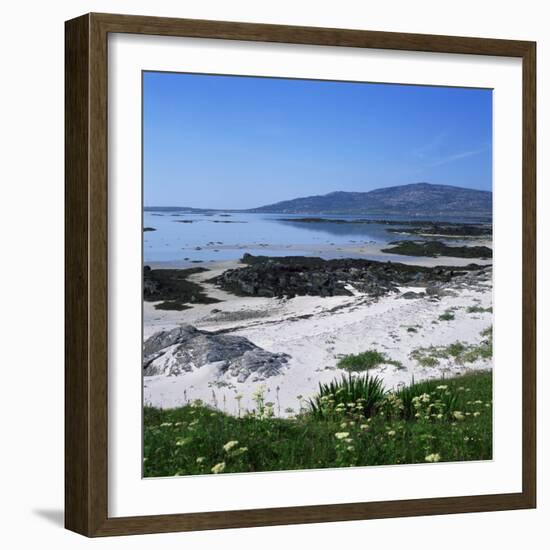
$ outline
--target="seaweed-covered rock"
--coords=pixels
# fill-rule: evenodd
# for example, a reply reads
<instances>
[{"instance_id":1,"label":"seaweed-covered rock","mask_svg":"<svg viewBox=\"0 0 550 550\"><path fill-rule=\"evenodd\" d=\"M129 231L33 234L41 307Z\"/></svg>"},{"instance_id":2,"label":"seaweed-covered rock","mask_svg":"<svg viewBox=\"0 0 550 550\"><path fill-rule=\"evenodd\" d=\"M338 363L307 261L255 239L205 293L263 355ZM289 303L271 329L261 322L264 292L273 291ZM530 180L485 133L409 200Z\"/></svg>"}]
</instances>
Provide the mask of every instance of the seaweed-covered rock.
<instances>
[{"instance_id":1,"label":"seaweed-covered rock","mask_svg":"<svg viewBox=\"0 0 550 550\"><path fill-rule=\"evenodd\" d=\"M190 304L200 303L207 304L219 302L219 300L208 296L204 291L201 285L188 280L190 275L207 271L207 269L198 267L186 269L151 269L150 266L144 266L143 275L143 300L153 302L163 302L156 305L156 309L182 310L188 308Z\"/></svg>"},{"instance_id":2,"label":"seaweed-covered rock","mask_svg":"<svg viewBox=\"0 0 550 550\"><path fill-rule=\"evenodd\" d=\"M492 257L492 249L486 246L450 246L439 241L421 241L404 240L390 242L390 247L382 249L382 252L402 255L435 257L440 256L487 259Z\"/></svg>"},{"instance_id":3,"label":"seaweed-covered rock","mask_svg":"<svg viewBox=\"0 0 550 550\"><path fill-rule=\"evenodd\" d=\"M246 253L241 260L247 266L226 271L211 281L225 290L238 295L265 297L294 297L299 295L326 296L351 295L356 291L375 297L398 291L398 286L425 286L432 282L449 282L454 278L467 272L482 269L478 265L472 264L463 268L451 267L434 267L414 266L390 262L383 262L359 259L342 259L326 260L316 257L291 256L281 257L253 256Z\"/></svg>"}]
</instances>

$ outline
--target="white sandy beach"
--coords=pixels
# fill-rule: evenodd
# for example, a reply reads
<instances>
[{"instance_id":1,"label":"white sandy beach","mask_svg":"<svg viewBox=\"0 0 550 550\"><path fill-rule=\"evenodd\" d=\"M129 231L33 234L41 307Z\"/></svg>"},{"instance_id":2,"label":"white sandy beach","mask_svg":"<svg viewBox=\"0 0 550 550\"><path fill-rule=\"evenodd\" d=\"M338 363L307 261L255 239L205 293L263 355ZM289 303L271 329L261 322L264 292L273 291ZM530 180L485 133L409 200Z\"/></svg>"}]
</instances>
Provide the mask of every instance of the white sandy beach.
<instances>
[{"instance_id":1,"label":"white sandy beach","mask_svg":"<svg viewBox=\"0 0 550 550\"><path fill-rule=\"evenodd\" d=\"M238 414L239 400L241 410L253 407L252 394L261 386L265 386L266 400L273 403L276 415L287 416L299 411L305 400L316 393L319 382L329 382L345 373L335 367L340 356L376 349L405 366L382 365L369 372L383 379L388 388L424 379L455 375L467 370L491 368L491 361L482 360L462 366L444 358L437 367L421 367L408 355L415 348L450 344L457 341L479 344L481 331L492 325L492 313L467 313L467 307L476 305L486 309L492 307L492 286L490 282L480 282L465 288L455 288L452 295L433 300L427 298L407 299L396 293L375 299L363 295L327 297L299 296L292 299L237 297L205 282L225 270L243 266L236 261L203 264L209 271L193 275L189 279L203 284L207 294L223 301L213 304L197 304L190 309L179 311L156 310L152 302L144 302L144 339L159 331L172 329L182 324L189 324L203 331L222 331L244 337L267 351L286 353L291 357L280 374L255 383L251 377L241 384L227 373L220 376L217 365L213 363L176 376L163 375L144 377L144 403L164 408L176 407L196 399L200 399L231 414ZM378 253L386 260L427 266L444 265L487 264L492 262L457 258L416 258L381 254L379 245L362 245L361 254L372 256ZM452 308L455 318L451 321L439 320L439 316ZM421 292L423 288L406 287L399 290ZM359 247L352 247L356 254ZM413 326L416 332L408 331Z\"/></svg>"}]
</instances>

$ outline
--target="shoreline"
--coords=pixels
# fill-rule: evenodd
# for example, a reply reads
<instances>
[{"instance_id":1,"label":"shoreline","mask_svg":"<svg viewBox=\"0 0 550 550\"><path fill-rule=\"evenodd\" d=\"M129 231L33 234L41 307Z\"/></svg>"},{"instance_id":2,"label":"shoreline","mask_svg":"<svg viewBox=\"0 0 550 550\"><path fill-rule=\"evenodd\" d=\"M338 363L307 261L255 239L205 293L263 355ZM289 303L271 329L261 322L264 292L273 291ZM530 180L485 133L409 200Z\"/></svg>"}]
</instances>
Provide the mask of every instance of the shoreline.
<instances>
[{"instance_id":1,"label":"shoreline","mask_svg":"<svg viewBox=\"0 0 550 550\"><path fill-rule=\"evenodd\" d=\"M399 293L373 298L357 292L352 296L273 298L235 296L206 281L227 270L246 266L237 261L229 261L192 265L208 268L203 272L190 275L189 280L202 286L207 295L221 301L214 304L197 304L183 311L156 310L153 302L144 302L144 340L157 332L188 324L202 331L241 336L268 352L289 354L290 358L280 374L261 380L239 382L219 370L219 365L212 363L177 376L158 375L144 378L144 403L163 408L177 407L198 398L231 414L254 407L252 395L261 385L265 386L266 400L274 403L275 411L280 417L298 413L309 397L317 391L318 384L328 382L347 373L335 366L341 356L376 349L386 354L390 360L401 362L404 368L389 364L382 364L368 372L381 378L388 389L414 381L457 375L468 371L492 368L492 360L478 360L470 364L458 365L451 359L443 359L437 367L420 366L409 354L414 349L448 345L457 341L473 344L479 342L481 332L492 324L492 281L481 281L477 284L449 284L449 291L436 299L424 298L406 299L404 293L424 290L419 286L399 287ZM442 265L440 258L419 258L430 265ZM399 263L418 265L417 258L405 257ZM453 321L441 321L440 316L453 311ZM467 310L474 307L485 311L472 314ZM471 259L462 259L469 263L482 263Z\"/></svg>"},{"instance_id":2,"label":"shoreline","mask_svg":"<svg viewBox=\"0 0 550 550\"><path fill-rule=\"evenodd\" d=\"M270 245L254 244L232 245L205 245L201 250L217 250L238 251L242 257L244 253L252 251L265 255L271 252L282 252L281 256L295 255L302 256L318 256L324 259L353 258L428 267L443 266L455 266L460 267L474 263L481 265L492 265L492 259L468 258L445 256L430 257L424 256L409 256L382 252L382 249L387 247L389 243L380 243L366 242L359 244L338 244ZM217 265L239 263L238 259L195 261L183 260L155 261L144 260L144 265L148 265L153 269L183 269L193 267L204 267L208 269L217 269ZM485 246L492 247L492 239L479 239L475 241L476 246ZM462 242L454 240L452 244L456 245ZM471 240L466 243L471 244Z\"/></svg>"}]
</instances>

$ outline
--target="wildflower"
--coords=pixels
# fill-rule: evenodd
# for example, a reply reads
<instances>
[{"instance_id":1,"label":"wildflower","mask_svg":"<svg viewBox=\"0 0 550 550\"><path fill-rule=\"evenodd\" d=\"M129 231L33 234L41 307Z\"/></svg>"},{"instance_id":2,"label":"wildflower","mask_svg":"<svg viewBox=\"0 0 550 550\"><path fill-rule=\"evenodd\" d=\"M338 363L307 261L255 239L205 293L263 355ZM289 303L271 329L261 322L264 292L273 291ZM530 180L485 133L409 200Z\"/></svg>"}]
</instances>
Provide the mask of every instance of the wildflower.
<instances>
[{"instance_id":1,"label":"wildflower","mask_svg":"<svg viewBox=\"0 0 550 550\"><path fill-rule=\"evenodd\" d=\"M481 413L479 411L475 411L473 414L474 417L476 417L480 416Z\"/></svg>"},{"instance_id":2,"label":"wildflower","mask_svg":"<svg viewBox=\"0 0 550 550\"><path fill-rule=\"evenodd\" d=\"M263 400L265 391L265 385L260 385L252 395L252 399L257 402Z\"/></svg>"},{"instance_id":3,"label":"wildflower","mask_svg":"<svg viewBox=\"0 0 550 550\"><path fill-rule=\"evenodd\" d=\"M346 439L349 436L349 432L337 432L339 433L335 433L335 437L340 440Z\"/></svg>"},{"instance_id":4,"label":"wildflower","mask_svg":"<svg viewBox=\"0 0 550 550\"><path fill-rule=\"evenodd\" d=\"M425 459L426 462L439 462L441 459L440 454L436 453L433 453L426 456Z\"/></svg>"},{"instance_id":5,"label":"wildflower","mask_svg":"<svg viewBox=\"0 0 550 550\"><path fill-rule=\"evenodd\" d=\"M453 413L453 417L457 420L461 421L465 419L465 417L463 413L459 411L454 411Z\"/></svg>"},{"instance_id":6,"label":"wildflower","mask_svg":"<svg viewBox=\"0 0 550 550\"><path fill-rule=\"evenodd\" d=\"M435 389L440 390L445 390L449 387L446 385L440 385Z\"/></svg>"},{"instance_id":7,"label":"wildflower","mask_svg":"<svg viewBox=\"0 0 550 550\"><path fill-rule=\"evenodd\" d=\"M367 424L361 424L360 427L361 430L368 430L370 426Z\"/></svg>"},{"instance_id":8,"label":"wildflower","mask_svg":"<svg viewBox=\"0 0 550 550\"><path fill-rule=\"evenodd\" d=\"M441 413L440 413L436 415L437 419L441 419L443 418L443 414Z\"/></svg>"},{"instance_id":9,"label":"wildflower","mask_svg":"<svg viewBox=\"0 0 550 550\"><path fill-rule=\"evenodd\" d=\"M347 448L347 450L351 452L354 451L354 446L350 445Z\"/></svg>"},{"instance_id":10,"label":"wildflower","mask_svg":"<svg viewBox=\"0 0 550 550\"><path fill-rule=\"evenodd\" d=\"M198 458L197 456L196 463L199 464L200 464L204 462L205 458L204 456L199 456Z\"/></svg>"},{"instance_id":11,"label":"wildflower","mask_svg":"<svg viewBox=\"0 0 550 550\"><path fill-rule=\"evenodd\" d=\"M347 443L348 443L348 444L353 442L353 439L351 438L347 438L343 440Z\"/></svg>"},{"instance_id":12,"label":"wildflower","mask_svg":"<svg viewBox=\"0 0 550 550\"><path fill-rule=\"evenodd\" d=\"M238 445L238 441L234 440L232 440L223 445L223 447L224 451L228 452L236 446Z\"/></svg>"},{"instance_id":13,"label":"wildflower","mask_svg":"<svg viewBox=\"0 0 550 550\"><path fill-rule=\"evenodd\" d=\"M160 424L160 427L170 427L174 424L171 422L164 422Z\"/></svg>"},{"instance_id":14,"label":"wildflower","mask_svg":"<svg viewBox=\"0 0 550 550\"><path fill-rule=\"evenodd\" d=\"M347 423L346 422L342 422L340 425L341 428L345 428L347 427Z\"/></svg>"},{"instance_id":15,"label":"wildflower","mask_svg":"<svg viewBox=\"0 0 550 550\"><path fill-rule=\"evenodd\" d=\"M396 434L395 430L391 430L387 432L387 435L391 437L395 436Z\"/></svg>"},{"instance_id":16,"label":"wildflower","mask_svg":"<svg viewBox=\"0 0 550 550\"><path fill-rule=\"evenodd\" d=\"M218 474L224 471L226 466L225 462L220 462L211 468L211 472L214 474Z\"/></svg>"}]
</instances>

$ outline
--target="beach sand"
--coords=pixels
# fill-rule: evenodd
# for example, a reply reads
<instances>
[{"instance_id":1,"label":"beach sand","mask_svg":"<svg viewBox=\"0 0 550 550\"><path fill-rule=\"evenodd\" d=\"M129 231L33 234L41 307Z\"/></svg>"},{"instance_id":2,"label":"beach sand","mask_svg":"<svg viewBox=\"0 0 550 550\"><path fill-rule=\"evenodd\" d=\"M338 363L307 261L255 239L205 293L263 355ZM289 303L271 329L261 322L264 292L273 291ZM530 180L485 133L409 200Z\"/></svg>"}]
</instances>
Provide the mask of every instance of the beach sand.
<instances>
[{"instance_id":1,"label":"beach sand","mask_svg":"<svg viewBox=\"0 0 550 550\"><path fill-rule=\"evenodd\" d=\"M491 360L479 360L464 367L444 358L437 367L421 367L409 355L414 348L445 345L458 341L476 345L481 339L480 332L492 325L492 312L468 313L467 307L491 308L492 304L492 286L490 282L480 282L467 288L455 288L452 295L433 300L427 298L405 299L400 294L411 290L421 292L424 288L402 287L399 294L392 294L376 299L363 295L327 297L301 296L290 299L247 297L234 296L204 281L230 269L244 266L238 261L203 264L209 271L192 275L190 279L203 285L207 294L223 301L213 304L198 304L184 311L155 310L154 303L144 302L144 339L161 330L169 330L186 323L205 331L223 331L248 338L253 343L269 351L287 353L291 357L280 374L255 383L250 376L243 384L228 375L220 376L216 364L207 365L177 376L158 376L144 377L144 403L163 408L178 407L197 398L232 415L253 408L252 394L262 385L265 389L265 400L273 403L276 416L288 416L298 412L317 391L319 383L330 382L346 373L335 366L341 356L373 349L383 352L391 359L402 362L404 369L388 364L372 369L369 373L381 377L388 389L424 379L454 376L470 370L492 368ZM478 260L451 258L417 258L398 256L398 262L421 265L464 265L469 263L488 264ZM456 319L449 321L440 320L439 315L451 309ZM390 255L381 254L387 262ZM374 253L372 245L367 253ZM416 331L407 331L412 326Z\"/></svg>"}]
</instances>

